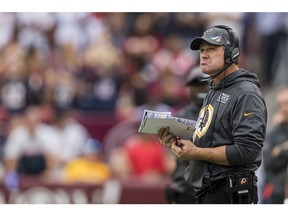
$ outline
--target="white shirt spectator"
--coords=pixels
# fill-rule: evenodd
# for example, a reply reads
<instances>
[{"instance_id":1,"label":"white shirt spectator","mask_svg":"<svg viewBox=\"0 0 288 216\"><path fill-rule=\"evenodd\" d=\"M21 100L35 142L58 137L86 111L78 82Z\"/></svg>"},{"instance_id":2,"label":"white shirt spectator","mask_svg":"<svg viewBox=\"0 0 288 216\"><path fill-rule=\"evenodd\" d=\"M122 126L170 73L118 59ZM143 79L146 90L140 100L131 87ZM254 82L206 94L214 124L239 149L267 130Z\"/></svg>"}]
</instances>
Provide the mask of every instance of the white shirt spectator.
<instances>
[{"instance_id":1,"label":"white shirt spectator","mask_svg":"<svg viewBox=\"0 0 288 216\"><path fill-rule=\"evenodd\" d=\"M31 134L26 127L22 126L19 126L12 130L7 139L4 149L4 157L6 158L10 158L17 159L21 157L23 155L29 156L38 155L42 153L44 154L53 152L52 151L52 146L50 145L51 137L51 127L43 124L39 124L35 129L35 130L34 134Z\"/></svg>"},{"instance_id":2,"label":"white shirt spectator","mask_svg":"<svg viewBox=\"0 0 288 216\"><path fill-rule=\"evenodd\" d=\"M84 127L76 122L72 121L69 122L69 123L64 126L65 127L61 129L58 127L53 127L53 131L52 135L53 143L54 155L56 155L60 161L64 162L65 163L70 161L80 156L81 155L86 153L85 151L85 147L89 140L89 135Z\"/></svg>"},{"instance_id":3,"label":"white shirt spectator","mask_svg":"<svg viewBox=\"0 0 288 216\"><path fill-rule=\"evenodd\" d=\"M61 46L64 44L72 44L79 52L87 43L88 38L86 34L83 34L84 29L83 24L83 20L90 14L88 13L56 13L55 16L56 16L57 24L58 28L56 29L55 36L55 40L57 45Z\"/></svg>"}]
</instances>

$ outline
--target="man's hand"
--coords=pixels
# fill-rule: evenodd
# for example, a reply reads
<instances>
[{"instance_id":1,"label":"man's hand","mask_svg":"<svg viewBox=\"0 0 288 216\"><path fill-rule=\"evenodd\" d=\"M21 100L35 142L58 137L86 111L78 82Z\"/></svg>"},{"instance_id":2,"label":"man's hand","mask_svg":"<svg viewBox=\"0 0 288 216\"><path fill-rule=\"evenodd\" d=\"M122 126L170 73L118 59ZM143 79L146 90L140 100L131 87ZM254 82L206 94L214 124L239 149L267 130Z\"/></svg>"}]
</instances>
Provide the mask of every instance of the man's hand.
<instances>
[{"instance_id":1,"label":"man's hand","mask_svg":"<svg viewBox=\"0 0 288 216\"><path fill-rule=\"evenodd\" d=\"M172 143L171 149L176 155L179 159L186 160L197 160L198 158L198 147L189 140L179 139L178 138L177 143ZM179 147L180 146L182 147Z\"/></svg>"},{"instance_id":2,"label":"man's hand","mask_svg":"<svg viewBox=\"0 0 288 216\"><path fill-rule=\"evenodd\" d=\"M226 154L226 145L224 145L212 148L204 148L198 147L193 143L190 140L180 139L176 136L173 134L169 132L169 127L165 128L163 128L159 129L158 134L160 142L163 146L170 148L177 157L182 160L201 160L223 165L230 165L227 159Z\"/></svg>"},{"instance_id":3,"label":"man's hand","mask_svg":"<svg viewBox=\"0 0 288 216\"><path fill-rule=\"evenodd\" d=\"M170 129L168 126L167 128L163 128L159 129L158 134L159 140L162 145L168 148L171 148L172 144L176 144L177 142L177 137L173 134L169 132L170 130Z\"/></svg>"},{"instance_id":4,"label":"man's hand","mask_svg":"<svg viewBox=\"0 0 288 216\"><path fill-rule=\"evenodd\" d=\"M178 157L181 159L186 160L193 160L197 159L197 152L198 148L190 141L189 140L179 139L178 137L173 134L169 132L169 127L165 128L161 128L158 132L159 139L161 144L166 147L171 149L176 155Z\"/></svg>"}]
</instances>

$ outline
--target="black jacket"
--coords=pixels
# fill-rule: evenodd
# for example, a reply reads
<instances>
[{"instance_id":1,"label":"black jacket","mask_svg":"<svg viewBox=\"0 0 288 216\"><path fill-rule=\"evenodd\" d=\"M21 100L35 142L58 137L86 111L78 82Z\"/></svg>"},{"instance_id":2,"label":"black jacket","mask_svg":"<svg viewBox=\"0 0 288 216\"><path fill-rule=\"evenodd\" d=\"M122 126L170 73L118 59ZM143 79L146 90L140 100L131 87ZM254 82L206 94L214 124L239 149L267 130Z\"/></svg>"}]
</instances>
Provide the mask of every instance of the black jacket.
<instances>
[{"instance_id":1,"label":"black jacket","mask_svg":"<svg viewBox=\"0 0 288 216\"><path fill-rule=\"evenodd\" d=\"M288 126L284 124L280 124L274 128L267 136L263 150L263 163L266 176L266 184L272 183L273 189L271 196L267 202L267 203L278 204L283 204L284 197L285 193L286 170L288 163L288 150L286 146L288 141ZM274 147L279 147L280 151L278 155L273 155L272 151Z\"/></svg>"},{"instance_id":2,"label":"black jacket","mask_svg":"<svg viewBox=\"0 0 288 216\"><path fill-rule=\"evenodd\" d=\"M205 99L197 122L196 130L193 136L193 143L201 148L214 147L226 145L226 155L230 165L226 166L210 163L203 161L191 161L189 166L186 170L186 179L193 185L198 188L203 188L203 179L208 180L209 184L225 177L227 173L246 170L253 171L257 170L261 163L261 151L265 137L267 118L267 112L265 102L260 91L259 81L257 75L242 69L234 72L225 78L222 82L217 85L211 85L211 89Z\"/></svg>"}]
</instances>

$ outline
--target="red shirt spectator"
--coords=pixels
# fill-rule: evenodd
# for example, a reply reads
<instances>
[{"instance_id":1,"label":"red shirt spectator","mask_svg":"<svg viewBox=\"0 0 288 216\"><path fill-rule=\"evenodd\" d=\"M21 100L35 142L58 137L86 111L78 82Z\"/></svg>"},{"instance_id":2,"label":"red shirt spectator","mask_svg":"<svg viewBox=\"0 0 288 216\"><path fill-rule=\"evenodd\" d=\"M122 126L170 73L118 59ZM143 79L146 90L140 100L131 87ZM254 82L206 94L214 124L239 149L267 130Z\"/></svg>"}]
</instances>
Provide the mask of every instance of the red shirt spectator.
<instances>
[{"instance_id":1,"label":"red shirt spectator","mask_svg":"<svg viewBox=\"0 0 288 216\"><path fill-rule=\"evenodd\" d=\"M144 175L150 173L163 174L166 172L165 167L165 158L166 154L163 148L155 138L148 135L135 135L128 139L126 143L125 143L128 155L130 159L134 175Z\"/></svg>"}]
</instances>

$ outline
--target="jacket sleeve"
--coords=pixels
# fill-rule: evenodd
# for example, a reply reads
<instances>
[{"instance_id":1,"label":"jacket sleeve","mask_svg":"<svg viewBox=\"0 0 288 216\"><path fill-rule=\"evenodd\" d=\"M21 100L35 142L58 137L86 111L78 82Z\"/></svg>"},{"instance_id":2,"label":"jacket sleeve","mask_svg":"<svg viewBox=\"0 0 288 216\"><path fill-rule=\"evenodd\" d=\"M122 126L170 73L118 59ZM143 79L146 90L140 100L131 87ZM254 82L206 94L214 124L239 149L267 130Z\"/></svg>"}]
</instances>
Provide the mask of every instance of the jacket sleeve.
<instances>
[{"instance_id":1,"label":"jacket sleeve","mask_svg":"<svg viewBox=\"0 0 288 216\"><path fill-rule=\"evenodd\" d=\"M265 137L266 132L267 116L267 112L265 103L261 97L256 94L252 93L246 93L238 96L235 100L231 115L230 125L232 132L234 144L226 146L226 156L229 163L231 165L239 166L248 165L254 162L259 158Z\"/></svg>"}]
</instances>

